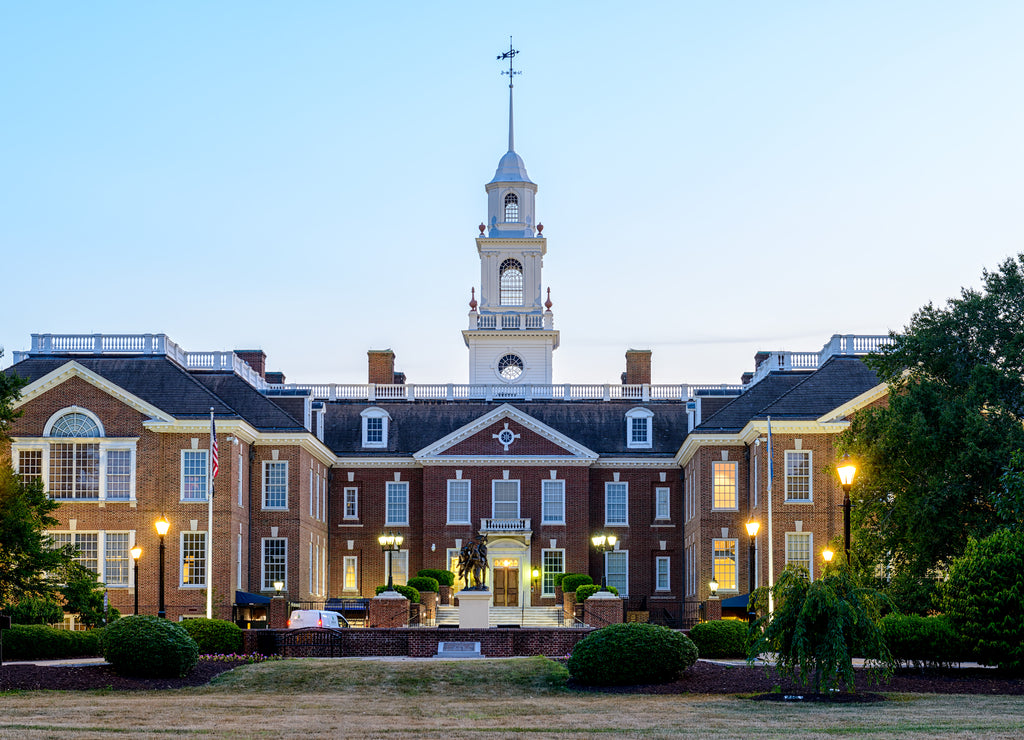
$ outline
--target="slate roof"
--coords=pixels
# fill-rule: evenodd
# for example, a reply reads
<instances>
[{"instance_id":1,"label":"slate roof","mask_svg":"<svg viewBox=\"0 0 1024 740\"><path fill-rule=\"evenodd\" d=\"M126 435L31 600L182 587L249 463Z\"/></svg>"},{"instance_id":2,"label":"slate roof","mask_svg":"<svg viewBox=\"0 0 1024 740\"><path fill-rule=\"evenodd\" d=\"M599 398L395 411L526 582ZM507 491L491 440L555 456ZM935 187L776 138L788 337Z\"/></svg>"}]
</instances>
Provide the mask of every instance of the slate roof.
<instances>
[{"instance_id":1,"label":"slate roof","mask_svg":"<svg viewBox=\"0 0 1024 740\"><path fill-rule=\"evenodd\" d=\"M327 402L324 442L338 455L381 456L410 455L502 406L502 402L415 402L369 404L345 402ZM643 404L628 402L517 402L508 404L605 457L673 456L687 433L686 404ZM653 443L650 449L629 449L626 444L626 412L638 405L653 411ZM389 413L388 447L384 449L363 449L361 411L371 407L381 408Z\"/></svg>"},{"instance_id":2,"label":"slate roof","mask_svg":"<svg viewBox=\"0 0 1024 740\"><path fill-rule=\"evenodd\" d=\"M765 407L798 384L809 377L810 372L773 372L712 415L695 428L694 432L738 432Z\"/></svg>"},{"instance_id":3,"label":"slate roof","mask_svg":"<svg viewBox=\"0 0 1024 740\"><path fill-rule=\"evenodd\" d=\"M66 356L38 356L30 357L4 370L8 374L16 374L32 382L74 361L121 388L178 419L208 417L212 406L216 417L241 418L259 429L303 431L301 425L233 373L191 373L164 356L118 356L105 355L100 357Z\"/></svg>"}]
</instances>

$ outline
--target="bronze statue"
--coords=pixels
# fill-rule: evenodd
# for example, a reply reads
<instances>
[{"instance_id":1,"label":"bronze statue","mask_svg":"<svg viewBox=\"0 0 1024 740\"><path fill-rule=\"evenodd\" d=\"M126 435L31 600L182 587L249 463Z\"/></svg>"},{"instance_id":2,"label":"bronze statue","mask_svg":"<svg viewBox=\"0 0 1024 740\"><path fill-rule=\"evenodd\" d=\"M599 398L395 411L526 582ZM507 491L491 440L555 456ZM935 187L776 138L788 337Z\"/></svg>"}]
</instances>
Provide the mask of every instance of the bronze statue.
<instances>
[{"instance_id":1,"label":"bronze statue","mask_svg":"<svg viewBox=\"0 0 1024 740\"><path fill-rule=\"evenodd\" d=\"M487 535L477 535L460 549L458 565L459 576L466 585L466 590L488 590L485 584L487 565ZM473 585L469 587L470 577L472 577Z\"/></svg>"}]
</instances>

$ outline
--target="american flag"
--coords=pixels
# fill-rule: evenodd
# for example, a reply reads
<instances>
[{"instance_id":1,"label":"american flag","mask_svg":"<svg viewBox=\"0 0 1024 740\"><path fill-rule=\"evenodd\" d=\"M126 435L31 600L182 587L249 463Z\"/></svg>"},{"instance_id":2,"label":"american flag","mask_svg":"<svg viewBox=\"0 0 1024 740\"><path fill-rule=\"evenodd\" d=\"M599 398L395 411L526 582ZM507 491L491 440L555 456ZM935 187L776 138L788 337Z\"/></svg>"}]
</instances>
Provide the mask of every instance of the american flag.
<instances>
[{"instance_id":1,"label":"american flag","mask_svg":"<svg viewBox=\"0 0 1024 740\"><path fill-rule=\"evenodd\" d=\"M211 472L212 478L216 478L219 469L218 452L218 446L216 438L216 431L213 413L211 409L211 421L210 444L211 466Z\"/></svg>"}]
</instances>

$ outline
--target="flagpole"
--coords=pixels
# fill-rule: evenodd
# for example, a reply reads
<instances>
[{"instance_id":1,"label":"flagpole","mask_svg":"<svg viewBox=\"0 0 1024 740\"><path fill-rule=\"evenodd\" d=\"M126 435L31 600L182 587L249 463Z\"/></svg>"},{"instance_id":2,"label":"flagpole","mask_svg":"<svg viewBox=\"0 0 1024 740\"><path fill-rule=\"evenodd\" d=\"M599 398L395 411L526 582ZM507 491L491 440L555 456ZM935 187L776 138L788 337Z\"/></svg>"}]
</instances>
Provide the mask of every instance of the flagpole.
<instances>
[{"instance_id":1,"label":"flagpole","mask_svg":"<svg viewBox=\"0 0 1024 740\"><path fill-rule=\"evenodd\" d=\"M768 433L767 451L768 463L767 517L767 535L768 583L768 614L772 614L774 610L774 603L771 589L774 585L774 572L773 563L774 559L773 544L773 519L772 515L773 501L773 447L770 416L767 417Z\"/></svg>"},{"instance_id":2,"label":"flagpole","mask_svg":"<svg viewBox=\"0 0 1024 740\"><path fill-rule=\"evenodd\" d=\"M210 448L208 458L207 478L208 482L208 523L206 541L206 618L213 619L213 567L212 558L213 548L212 544L213 526L213 503L215 468L215 458L217 454L216 434L214 418L214 408L210 407L210 414L211 429L210 434Z\"/></svg>"}]
</instances>

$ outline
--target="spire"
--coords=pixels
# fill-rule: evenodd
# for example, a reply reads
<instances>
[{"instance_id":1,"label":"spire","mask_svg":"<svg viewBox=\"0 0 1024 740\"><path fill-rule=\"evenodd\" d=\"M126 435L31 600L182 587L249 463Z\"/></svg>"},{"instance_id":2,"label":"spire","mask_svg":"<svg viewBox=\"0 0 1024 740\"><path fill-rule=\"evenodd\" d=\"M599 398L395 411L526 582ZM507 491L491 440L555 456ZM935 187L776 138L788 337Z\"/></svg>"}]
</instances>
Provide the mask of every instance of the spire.
<instances>
[{"instance_id":1,"label":"spire","mask_svg":"<svg viewBox=\"0 0 1024 740\"><path fill-rule=\"evenodd\" d=\"M515 75L523 73L514 69L513 65L514 57L520 52L512 47L512 38L510 35L510 46L508 51L497 57L499 61L507 59L509 63L509 67L508 71L502 71L503 75L507 74L510 78L510 82L509 87L510 91L509 104L509 135L508 152L514 151L513 101L513 80Z\"/></svg>"},{"instance_id":2,"label":"spire","mask_svg":"<svg viewBox=\"0 0 1024 740\"><path fill-rule=\"evenodd\" d=\"M509 50L498 56L497 61L509 60L509 69L501 71L501 75L508 75L510 79L509 106L509 124L508 151L501 159L494 177L490 183L503 182L520 182L533 183L529 180L523 160L514 152L513 80L515 75L523 74L520 70L514 69L513 61L520 51L513 49L511 37Z\"/></svg>"}]
</instances>

